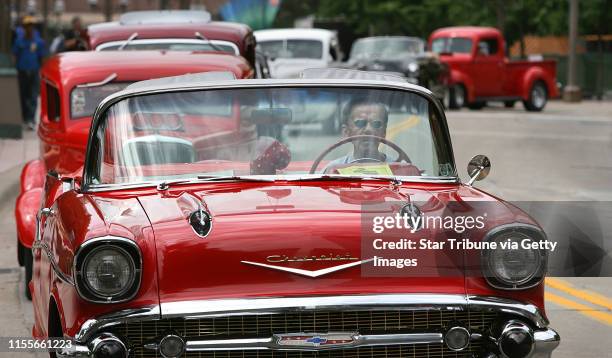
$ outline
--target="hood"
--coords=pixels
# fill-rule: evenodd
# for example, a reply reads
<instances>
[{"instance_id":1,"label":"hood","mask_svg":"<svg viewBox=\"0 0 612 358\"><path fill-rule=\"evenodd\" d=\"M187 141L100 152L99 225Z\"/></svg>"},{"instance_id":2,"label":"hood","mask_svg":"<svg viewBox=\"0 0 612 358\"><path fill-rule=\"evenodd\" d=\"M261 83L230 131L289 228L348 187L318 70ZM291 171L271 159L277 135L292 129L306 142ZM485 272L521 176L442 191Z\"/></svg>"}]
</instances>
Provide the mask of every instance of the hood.
<instances>
[{"instance_id":1,"label":"hood","mask_svg":"<svg viewBox=\"0 0 612 358\"><path fill-rule=\"evenodd\" d=\"M221 185L203 184L196 188L173 188L161 194L142 196L139 199L153 227L157 252L160 298L162 302L185 300L240 297L385 293L465 293L461 253L445 254L444 260L451 260L459 269L459 274L451 275L434 274L429 277L408 277L404 274L378 277L365 268L373 263L360 264L359 261L370 259L370 246L362 246L361 234L362 204L388 204L387 208L398 210L409 201L420 202L422 212L446 211L453 205L466 212L469 205L455 203L463 196L472 200L487 199L477 192L454 185L434 188L418 187L394 189L385 184L371 185L339 184L324 186L305 183L301 186L260 183L232 183ZM201 206L212 216L212 229L206 237L197 236L189 223L189 216ZM315 277L303 274L347 264L354 264L346 268ZM431 250L412 254L400 253L407 258L416 255L434 264L440 257L432 257ZM419 238L435 236L435 232L417 232ZM302 275L287 271L302 270Z\"/></svg>"},{"instance_id":2,"label":"hood","mask_svg":"<svg viewBox=\"0 0 612 358\"><path fill-rule=\"evenodd\" d=\"M302 59L298 58L294 59L287 59L279 58L269 62L270 71L273 78L297 78L302 71L306 69L327 67L327 61L320 59Z\"/></svg>"}]
</instances>

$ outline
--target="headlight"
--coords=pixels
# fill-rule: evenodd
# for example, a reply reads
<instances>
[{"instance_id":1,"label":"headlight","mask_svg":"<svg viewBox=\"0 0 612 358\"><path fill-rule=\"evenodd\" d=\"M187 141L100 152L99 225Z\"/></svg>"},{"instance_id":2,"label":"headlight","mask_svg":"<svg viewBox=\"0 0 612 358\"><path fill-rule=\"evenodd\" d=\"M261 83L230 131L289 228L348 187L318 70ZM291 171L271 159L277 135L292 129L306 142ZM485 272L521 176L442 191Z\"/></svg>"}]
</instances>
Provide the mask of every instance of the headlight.
<instances>
[{"instance_id":1,"label":"headlight","mask_svg":"<svg viewBox=\"0 0 612 358\"><path fill-rule=\"evenodd\" d=\"M136 294L140 283L141 261L139 248L132 240L116 237L105 237L90 240L84 243L78 251L75 257L75 273L77 290L84 299L94 302L107 303L114 303L129 300Z\"/></svg>"},{"instance_id":2,"label":"headlight","mask_svg":"<svg viewBox=\"0 0 612 358\"><path fill-rule=\"evenodd\" d=\"M419 66L418 63L414 62L412 62L407 65L407 69L411 72L417 72L419 70Z\"/></svg>"},{"instance_id":3,"label":"headlight","mask_svg":"<svg viewBox=\"0 0 612 358\"><path fill-rule=\"evenodd\" d=\"M496 248L482 251L482 262L483 274L490 285L496 288L505 289L524 289L532 287L538 284L542 281L546 270L547 258L546 250L532 247L529 243L544 240L546 236L538 228L526 225L513 225L495 229L487 235L486 240L497 243Z\"/></svg>"},{"instance_id":4,"label":"headlight","mask_svg":"<svg viewBox=\"0 0 612 358\"><path fill-rule=\"evenodd\" d=\"M119 247L107 247L104 246L93 249L86 257L83 265L83 275L85 283L92 291L106 297L119 295L126 291L134 281L135 277L135 264L133 260L127 252Z\"/></svg>"}]
</instances>

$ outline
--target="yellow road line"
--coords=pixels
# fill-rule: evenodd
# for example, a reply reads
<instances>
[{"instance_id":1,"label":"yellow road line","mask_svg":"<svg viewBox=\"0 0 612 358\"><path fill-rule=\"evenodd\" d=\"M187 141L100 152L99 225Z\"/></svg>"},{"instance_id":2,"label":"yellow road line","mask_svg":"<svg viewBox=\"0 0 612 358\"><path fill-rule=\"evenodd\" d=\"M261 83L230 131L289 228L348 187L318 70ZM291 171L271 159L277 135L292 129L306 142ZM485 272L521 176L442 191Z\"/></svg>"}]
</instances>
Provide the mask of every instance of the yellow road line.
<instances>
[{"instance_id":1,"label":"yellow road line","mask_svg":"<svg viewBox=\"0 0 612 358\"><path fill-rule=\"evenodd\" d=\"M392 140L402 131L412 127L418 124L420 120L418 116L411 115L406 119L390 127L387 132L387 139Z\"/></svg>"},{"instance_id":2,"label":"yellow road line","mask_svg":"<svg viewBox=\"0 0 612 358\"><path fill-rule=\"evenodd\" d=\"M609 310L612 310L612 301L605 297L596 293L591 292L584 290L574 288L568 283L562 280L555 278L548 277L546 280L546 285L550 287L566 293L575 297L596 305L603 307Z\"/></svg>"},{"instance_id":3,"label":"yellow road line","mask_svg":"<svg viewBox=\"0 0 612 358\"><path fill-rule=\"evenodd\" d=\"M546 291L545 295L545 299L558 305L563 307L578 311L580 313L603 323L612 326L612 314L595 310L590 307L573 301Z\"/></svg>"}]
</instances>

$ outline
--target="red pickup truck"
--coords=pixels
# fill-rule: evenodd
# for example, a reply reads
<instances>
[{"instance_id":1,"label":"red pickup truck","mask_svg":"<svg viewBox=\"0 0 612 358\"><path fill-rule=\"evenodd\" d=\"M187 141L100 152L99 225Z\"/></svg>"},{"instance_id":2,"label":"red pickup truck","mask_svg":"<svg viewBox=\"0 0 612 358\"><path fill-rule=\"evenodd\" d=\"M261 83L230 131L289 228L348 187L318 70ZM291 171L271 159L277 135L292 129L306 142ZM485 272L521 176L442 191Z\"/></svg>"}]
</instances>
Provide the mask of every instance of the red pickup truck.
<instances>
[{"instance_id":1,"label":"red pickup truck","mask_svg":"<svg viewBox=\"0 0 612 358\"><path fill-rule=\"evenodd\" d=\"M503 101L506 107L512 107L517 100L521 100L528 111L541 111L545 106L548 99L558 96L558 90L556 84L556 62L551 60L537 61L510 61L504 56L505 42L500 31L494 28L484 27L449 27L439 29L433 32L429 39L429 49L440 56L441 61L447 63L451 70L449 107L455 109L465 105L472 109L479 109L485 106L488 101Z\"/></svg>"}]
</instances>

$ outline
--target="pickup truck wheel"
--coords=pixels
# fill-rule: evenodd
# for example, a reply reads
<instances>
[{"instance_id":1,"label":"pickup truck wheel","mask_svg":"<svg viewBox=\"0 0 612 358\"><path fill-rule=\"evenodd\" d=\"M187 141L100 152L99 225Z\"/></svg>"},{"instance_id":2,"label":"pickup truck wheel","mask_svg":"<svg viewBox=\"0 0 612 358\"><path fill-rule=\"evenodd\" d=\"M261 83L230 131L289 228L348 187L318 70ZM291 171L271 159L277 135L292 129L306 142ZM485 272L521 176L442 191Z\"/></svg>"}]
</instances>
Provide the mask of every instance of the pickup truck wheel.
<instances>
[{"instance_id":1,"label":"pickup truck wheel","mask_svg":"<svg viewBox=\"0 0 612 358\"><path fill-rule=\"evenodd\" d=\"M465 98L466 93L465 88L462 84L456 84L449 88L449 109L459 109L465 105Z\"/></svg>"},{"instance_id":2,"label":"pickup truck wheel","mask_svg":"<svg viewBox=\"0 0 612 358\"><path fill-rule=\"evenodd\" d=\"M548 96L547 89L545 85L542 81L537 81L532 86L529 93L529 97L527 101L523 101L524 106L527 111L542 111L545 106L547 102Z\"/></svg>"},{"instance_id":3,"label":"pickup truck wheel","mask_svg":"<svg viewBox=\"0 0 612 358\"><path fill-rule=\"evenodd\" d=\"M24 288L25 295L28 300L31 300L32 298L29 288L29 284L32 278L32 272L33 260L32 251L26 248L24 248L24 255L25 277L25 290Z\"/></svg>"}]
</instances>

